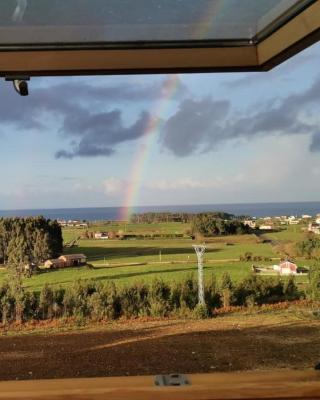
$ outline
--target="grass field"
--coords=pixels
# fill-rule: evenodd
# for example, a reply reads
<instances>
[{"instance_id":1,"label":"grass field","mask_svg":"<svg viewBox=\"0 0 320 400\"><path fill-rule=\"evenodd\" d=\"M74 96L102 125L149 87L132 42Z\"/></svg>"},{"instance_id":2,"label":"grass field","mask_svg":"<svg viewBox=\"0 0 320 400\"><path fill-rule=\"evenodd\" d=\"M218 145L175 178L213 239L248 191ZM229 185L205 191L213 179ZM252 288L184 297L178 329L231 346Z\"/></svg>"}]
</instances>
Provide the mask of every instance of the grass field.
<instances>
[{"instance_id":1,"label":"grass field","mask_svg":"<svg viewBox=\"0 0 320 400\"><path fill-rule=\"evenodd\" d=\"M52 271L33 276L33 277L25 280L25 287L35 290L39 290L45 283L49 283L53 285L66 286L70 284L77 279L81 279L110 280L121 286L127 284L138 281L149 282L155 278L159 278L169 282L181 280L192 274L196 275L197 271L196 263L188 264L159 264L137 265L109 267L98 267L94 269L90 269L86 267L70 268ZM206 279L210 279L213 272L217 278L221 278L222 274L227 270L235 281L247 276L250 271L250 263L232 262L234 263L207 263L204 270Z\"/></svg>"},{"instance_id":2,"label":"grass field","mask_svg":"<svg viewBox=\"0 0 320 400\"><path fill-rule=\"evenodd\" d=\"M197 259L192 245L196 243L187 237L182 239L140 240L92 240L86 239L80 240L77 247L65 249L65 253L84 253L88 258L88 262L92 267L69 268L44 272L24 280L25 286L31 289L38 290L46 283L62 286L66 286L78 279L112 280L120 286L131 282L142 281L147 282L155 278L161 278L167 281L178 281L184 279L188 275L197 273ZM243 278L250 273L252 262L240 262L239 257L249 251L254 256L272 258L279 257L271 243L263 243L254 235L240 235L211 238L207 240L207 249L205 255L205 275L207 279L214 273L218 279L227 271L235 282ZM134 233L141 232L183 233L188 228L188 224L176 223L166 224L127 224L126 230ZM304 234L299 227L294 226L280 232L267 234L263 237L277 241L278 243L298 240L302 239ZM81 235L81 230L74 228L63 229L64 240L67 242ZM90 230L110 230L119 231L122 225L108 224L109 225L91 227ZM7 273L3 268L0 272L0 281L6 280ZM300 264L305 265L311 264L305 260L300 260ZM298 281L304 281L306 277L299 277ZM266 266L274 261L265 261Z\"/></svg>"},{"instance_id":3,"label":"grass field","mask_svg":"<svg viewBox=\"0 0 320 400\"><path fill-rule=\"evenodd\" d=\"M280 232L276 232L268 233L267 236L274 240L287 241L296 241L303 240L303 238L305 234L304 230L303 232L300 225L289 225L281 231Z\"/></svg>"},{"instance_id":4,"label":"grass field","mask_svg":"<svg viewBox=\"0 0 320 400\"><path fill-rule=\"evenodd\" d=\"M186 232L190 228L190 224L182 223L169 222L167 223L139 224L123 223L113 223L97 224L93 226L89 226L88 229L80 228L77 229L73 228L64 228L63 230L64 240L67 242L79 236L86 230L90 232L104 231L109 232L117 232L121 231L124 233L150 234L151 233L155 234L159 233L174 234L182 234Z\"/></svg>"}]
</instances>

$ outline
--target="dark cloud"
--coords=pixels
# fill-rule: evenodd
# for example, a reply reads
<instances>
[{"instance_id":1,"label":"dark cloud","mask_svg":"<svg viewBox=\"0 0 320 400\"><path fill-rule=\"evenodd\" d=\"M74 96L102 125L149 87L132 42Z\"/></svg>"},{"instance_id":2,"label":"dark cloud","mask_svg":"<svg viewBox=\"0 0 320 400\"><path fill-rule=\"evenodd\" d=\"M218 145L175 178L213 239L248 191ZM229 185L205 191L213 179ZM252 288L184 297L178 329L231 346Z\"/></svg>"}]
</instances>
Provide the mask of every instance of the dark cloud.
<instances>
[{"instance_id":1,"label":"dark cloud","mask_svg":"<svg viewBox=\"0 0 320 400\"><path fill-rule=\"evenodd\" d=\"M162 144L176 155L181 157L186 156L198 151L209 151L214 149L222 143L236 139L243 139L247 140L258 137L277 134L286 135L302 134L311 135L312 139L310 151L320 151L319 127L310 117L310 122L306 122L300 115L304 112L315 112L319 115L320 103L320 78L307 90L299 94L294 94L282 99L276 99L262 107L262 104L256 106L256 112L250 111L243 115L237 115L231 116L229 112L230 108L228 101L216 101L208 98L199 101L187 100L182 102L176 114L171 117L164 125L162 136Z\"/></svg>"},{"instance_id":2,"label":"dark cloud","mask_svg":"<svg viewBox=\"0 0 320 400\"><path fill-rule=\"evenodd\" d=\"M213 132L216 136L219 124L226 116L231 104L227 101L214 101L211 99L207 98L199 101L189 99L182 102L176 114L167 120L164 126L162 138L164 146L168 148L175 154L179 156L187 156L210 142Z\"/></svg>"},{"instance_id":3,"label":"dark cloud","mask_svg":"<svg viewBox=\"0 0 320 400\"><path fill-rule=\"evenodd\" d=\"M56 153L56 158L64 158L71 159L77 156L82 157L109 156L114 153L114 147L120 143L137 139L144 134L147 124L150 118L148 113L143 111L137 121L128 127L124 126L122 119L122 114L120 110L114 110L110 112L95 114L85 113L76 119L72 117L66 117L63 132L68 132L68 135L79 137L79 142L74 142L71 151L61 150Z\"/></svg>"},{"instance_id":4,"label":"dark cloud","mask_svg":"<svg viewBox=\"0 0 320 400\"><path fill-rule=\"evenodd\" d=\"M123 111L117 108L117 103L121 105L125 102L142 106L146 102L153 101L164 95L163 90L167 87L166 82L170 77L153 82L144 84L135 82L131 83L107 85L104 78L95 80L96 86L83 82L73 80L54 85L48 80L48 87L32 88L32 80L30 84L30 96L25 98L17 96L13 89L11 84L2 85L0 95L0 134L5 125L13 125L18 131L35 130L42 132L52 126L52 118L56 120L57 129L63 138L74 137L70 149L60 149L56 154L56 158L72 158L78 156L84 157L103 156L109 156L113 154L116 146L120 143L136 139L143 135L145 126L149 117L147 113L142 113L132 125L128 127L123 123ZM174 98L179 99L187 92L185 87L178 79Z\"/></svg>"}]
</instances>

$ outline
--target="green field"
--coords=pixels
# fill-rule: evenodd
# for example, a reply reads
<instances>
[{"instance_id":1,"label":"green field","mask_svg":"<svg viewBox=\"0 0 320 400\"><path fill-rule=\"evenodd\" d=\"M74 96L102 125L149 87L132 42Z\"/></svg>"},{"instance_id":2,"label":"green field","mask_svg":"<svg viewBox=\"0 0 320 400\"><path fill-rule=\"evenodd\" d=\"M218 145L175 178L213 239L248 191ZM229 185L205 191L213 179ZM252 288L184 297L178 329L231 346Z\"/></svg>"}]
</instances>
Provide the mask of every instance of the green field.
<instances>
[{"instance_id":1,"label":"green field","mask_svg":"<svg viewBox=\"0 0 320 400\"><path fill-rule=\"evenodd\" d=\"M192 245L196 243L187 237L179 239L162 239L152 240L148 239L122 240L103 240L83 239L78 242L78 246L65 249L65 253L84 253L88 258L88 263L92 266L46 271L24 280L25 287L38 290L46 283L62 286L66 286L79 279L111 280L120 285L138 281L149 281L155 278L161 278L168 281L178 281L193 273L197 274L197 259ZM225 271L229 272L233 280L237 281L250 273L252 262L240 262L238 258L248 252L256 256L271 258L279 258L272 243L262 243L261 239L254 235L240 235L211 238L206 241L207 249L205 255L205 274L207 278L213 274L219 279ZM183 233L189 228L188 224L176 223L166 224L126 224L126 232L139 233ZM276 233L265 234L263 238L271 239L278 243L299 240L303 238L303 233L299 227L295 226ZM66 228L63 232L65 243L81 235L82 229ZM110 224L90 227L92 231L104 230L109 231L117 231L125 229L123 225ZM2 269L0 273L0 281L6 280L7 275L6 270ZM297 261L299 266L310 264L304 260ZM278 262L273 260L261 262L267 265ZM300 281L307 278L299 277Z\"/></svg>"}]
</instances>

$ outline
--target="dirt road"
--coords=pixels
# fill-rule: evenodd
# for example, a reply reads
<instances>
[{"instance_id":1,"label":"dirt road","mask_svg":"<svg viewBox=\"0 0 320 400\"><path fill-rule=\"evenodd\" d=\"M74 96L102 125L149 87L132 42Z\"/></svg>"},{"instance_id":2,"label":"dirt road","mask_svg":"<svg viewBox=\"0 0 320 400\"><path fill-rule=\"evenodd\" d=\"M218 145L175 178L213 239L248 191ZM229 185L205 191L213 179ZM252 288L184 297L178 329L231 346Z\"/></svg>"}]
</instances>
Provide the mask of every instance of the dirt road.
<instances>
[{"instance_id":1,"label":"dirt road","mask_svg":"<svg viewBox=\"0 0 320 400\"><path fill-rule=\"evenodd\" d=\"M273 317L269 316L234 316L202 321L187 321L125 322L79 332L34 335L0 336L0 380L81 377L129 375L147 375L176 372L185 373L283 368L312 368L320 359L320 322L301 320L284 316Z\"/></svg>"}]
</instances>

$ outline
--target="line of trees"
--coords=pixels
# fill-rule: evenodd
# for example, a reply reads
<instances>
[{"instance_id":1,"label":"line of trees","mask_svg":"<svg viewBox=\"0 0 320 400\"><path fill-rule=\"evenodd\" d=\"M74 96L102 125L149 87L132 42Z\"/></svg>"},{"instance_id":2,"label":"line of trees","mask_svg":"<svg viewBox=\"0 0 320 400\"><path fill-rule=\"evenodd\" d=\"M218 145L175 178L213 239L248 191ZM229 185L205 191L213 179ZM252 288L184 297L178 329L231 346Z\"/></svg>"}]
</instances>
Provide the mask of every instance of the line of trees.
<instances>
[{"instance_id":1,"label":"line of trees","mask_svg":"<svg viewBox=\"0 0 320 400\"><path fill-rule=\"evenodd\" d=\"M214 214L210 213L202 213L195 216L192 221L191 232L193 236L200 234L205 237L216 236L230 235L241 234L247 234L252 233L253 230L247 225L243 224L240 220L233 218L223 218Z\"/></svg>"},{"instance_id":2,"label":"line of trees","mask_svg":"<svg viewBox=\"0 0 320 400\"><path fill-rule=\"evenodd\" d=\"M97 320L113 320L121 317L130 318L141 316L161 317L176 316L186 317L188 316L201 317L213 315L218 308L233 306L247 306L269 304L305 298L306 294L299 291L293 278L284 281L272 278L267 279L252 274L238 283L233 282L227 272L218 283L214 275L205 284L205 296L206 306L199 309L197 281L191 276L178 283L168 283L157 279L148 284L142 282L122 287L118 287L111 281L104 283L97 281L76 281L68 288L59 288L45 285L40 292L31 292L24 289L20 280L12 280L0 286L0 320L3 324L33 320L42 320L65 317L87 318ZM310 298L315 299L319 298L316 292L320 290L319 271L312 276L317 281L312 284Z\"/></svg>"},{"instance_id":3,"label":"line of trees","mask_svg":"<svg viewBox=\"0 0 320 400\"><path fill-rule=\"evenodd\" d=\"M58 223L40 216L41 217L15 218L0 218L0 262L17 271L21 271L24 265L33 263L37 264L49 258L58 256L62 253L63 245L63 241L61 228Z\"/></svg>"},{"instance_id":4,"label":"line of trees","mask_svg":"<svg viewBox=\"0 0 320 400\"><path fill-rule=\"evenodd\" d=\"M145 213L140 213L132 214L130 220L131 223L143 224L148 223L159 223L176 222L189 223L193 221L198 214L194 213L187 213L179 212L181 213L163 212L147 212ZM223 212L207 212L206 215L210 215L212 218L216 218L224 220L238 219L242 219L245 217L237 217L232 214L227 213Z\"/></svg>"}]
</instances>

